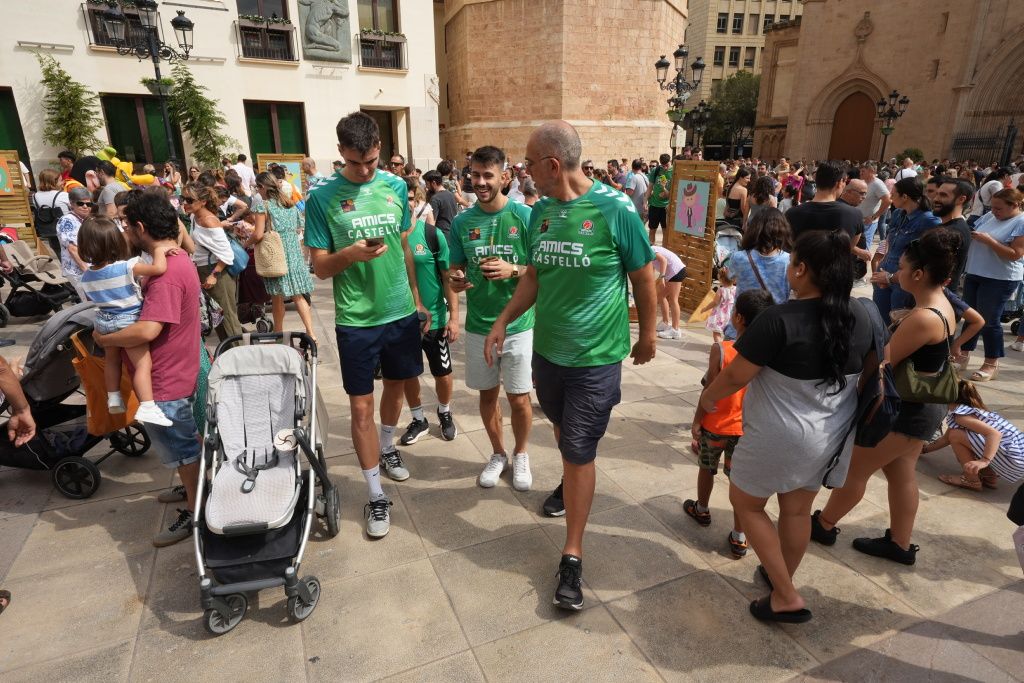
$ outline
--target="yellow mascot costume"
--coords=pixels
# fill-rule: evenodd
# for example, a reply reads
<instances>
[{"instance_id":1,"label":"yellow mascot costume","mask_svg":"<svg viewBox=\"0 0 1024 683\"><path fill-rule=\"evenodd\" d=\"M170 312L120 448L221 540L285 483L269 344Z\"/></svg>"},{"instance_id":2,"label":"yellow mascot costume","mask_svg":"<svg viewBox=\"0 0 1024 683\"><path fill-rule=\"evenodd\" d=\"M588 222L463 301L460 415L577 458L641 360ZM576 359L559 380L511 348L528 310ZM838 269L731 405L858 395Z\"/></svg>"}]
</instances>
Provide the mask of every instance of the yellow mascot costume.
<instances>
[{"instance_id":1,"label":"yellow mascot costume","mask_svg":"<svg viewBox=\"0 0 1024 683\"><path fill-rule=\"evenodd\" d=\"M100 159L109 161L115 166L116 172L116 179L126 185L147 186L158 182L155 176L151 174L145 174L133 175L133 163L126 161L122 161L117 158L117 152L115 148L108 146L97 152L96 156Z\"/></svg>"}]
</instances>

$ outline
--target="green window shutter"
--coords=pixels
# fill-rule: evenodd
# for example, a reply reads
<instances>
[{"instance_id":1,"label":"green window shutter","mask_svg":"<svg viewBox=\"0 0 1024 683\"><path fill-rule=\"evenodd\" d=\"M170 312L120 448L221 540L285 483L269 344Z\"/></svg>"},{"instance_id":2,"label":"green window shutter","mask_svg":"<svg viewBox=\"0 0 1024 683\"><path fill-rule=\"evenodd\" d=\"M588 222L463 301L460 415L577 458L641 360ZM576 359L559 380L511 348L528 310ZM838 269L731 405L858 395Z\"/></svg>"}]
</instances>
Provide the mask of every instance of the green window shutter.
<instances>
[{"instance_id":1,"label":"green window shutter","mask_svg":"<svg viewBox=\"0 0 1024 683\"><path fill-rule=\"evenodd\" d=\"M244 104L248 136L250 157L255 160L258 154L277 153L274 144L271 117L270 105L266 103L257 103L247 102Z\"/></svg>"},{"instance_id":2,"label":"green window shutter","mask_svg":"<svg viewBox=\"0 0 1024 683\"><path fill-rule=\"evenodd\" d=\"M118 152L118 156L122 161L143 162L145 158L145 149L139 123L135 99L134 97L114 96L102 96L102 107L107 126L108 136L111 144Z\"/></svg>"},{"instance_id":3,"label":"green window shutter","mask_svg":"<svg viewBox=\"0 0 1024 683\"><path fill-rule=\"evenodd\" d=\"M28 153L12 90L8 89L0 89L0 149L8 150L13 149L18 151L20 159L26 166L30 166Z\"/></svg>"},{"instance_id":4,"label":"green window shutter","mask_svg":"<svg viewBox=\"0 0 1024 683\"><path fill-rule=\"evenodd\" d=\"M287 154L305 154L306 150L304 118L302 105L296 104L277 104L278 125L281 147L280 153Z\"/></svg>"}]
</instances>

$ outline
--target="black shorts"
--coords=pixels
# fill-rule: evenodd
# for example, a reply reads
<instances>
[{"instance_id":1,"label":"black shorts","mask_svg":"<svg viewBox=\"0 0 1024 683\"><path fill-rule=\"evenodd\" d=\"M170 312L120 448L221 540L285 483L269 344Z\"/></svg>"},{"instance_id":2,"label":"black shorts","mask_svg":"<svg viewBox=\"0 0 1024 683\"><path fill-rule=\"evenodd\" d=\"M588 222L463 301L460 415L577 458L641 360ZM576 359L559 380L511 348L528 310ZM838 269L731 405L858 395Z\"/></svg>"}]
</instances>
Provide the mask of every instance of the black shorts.
<instances>
[{"instance_id":1,"label":"black shorts","mask_svg":"<svg viewBox=\"0 0 1024 683\"><path fill-rule=\"evenodd\" d=\"M547 418L561 430L558 445L563 458L568 462L579 465L588 464L596 458L598 442L604 435L608 425L612 408L621 401L621 363L590 367L566 367L552 363L539 354L533 353L533 370L538 401Z\"/></svg>"},{"instance_id":2,"label":"black shorts","mask_svg":"<svg viewBox=\"0 0 1024 683\"><path fill-rule=\"evenodd\" d=\"M446 336L446 331L444 327L428 331L422 338L421 343L422 349L427 359L431 375L436 378L450 375L453 370L450 348Z\"/></svg>"},{"instance_id":3,"label":"black shorts","mask_svg":"<svg viewBox=\"0 0 1024 683\"><path fill-rule=\"evenodd\" d=\"M651 230L656 230L660 226L663 230L667 228L667 207L661 207L649 206L648 215L648 225Z\"/></svg>"},{"instance_id":4,"label":"black shorts","mask_svg":"<svg viewBox=\"0 0 1024 683\"><path fill-rule=\"evenodd\" d=\"M420 327L418 315L414 313L406 317L381 325L371 327L335 326L340 358L343 385L347 394L356 396L372 394L374 390L374 372L379 362L383 378L387 380L404 380L421 375L423 371L423 356L416 351L420 348Z\"/></svg>"},{"instance_id":5,"label":"black shorts","mask_svg":"<svg viewBox=\"0 0 1024 683\"><path fill-rule=\"evenodd\" d=\"M910 438L925 441L930 441L940 426L947 413L947 407L943 404L922 403L903 401L891 431L901 434Z\"/></svg>"},{"instance_id":6,"label":"black shorts","mask_svg":"<svg viewBox=\"0 0 1024 683\"><path fill-rule=\"evenodd\" d=\"M686 277L687 271L684 266L676 275L666 281L671 282L680 282L684 281L685 277Z\"/></svg>"}]
</instances>

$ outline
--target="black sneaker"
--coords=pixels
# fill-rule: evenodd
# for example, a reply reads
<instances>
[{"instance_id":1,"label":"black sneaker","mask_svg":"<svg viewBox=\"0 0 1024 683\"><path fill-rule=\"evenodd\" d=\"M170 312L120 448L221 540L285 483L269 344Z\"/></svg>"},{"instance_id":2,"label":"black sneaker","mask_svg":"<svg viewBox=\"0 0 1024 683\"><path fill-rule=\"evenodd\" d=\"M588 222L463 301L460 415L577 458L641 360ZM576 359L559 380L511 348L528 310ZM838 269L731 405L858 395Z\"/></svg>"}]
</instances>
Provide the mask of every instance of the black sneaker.
<instances>
[{"instance_id":1,"label":"black sneaker","mask_svg":"<svg viewBox=\"0 0 1024 683\"><path fill-rule=\"evenodd\" d=\"M457 436L458 432L457 428L454 423L452 415L450 411L443 413L438 410L437 414L441 429L442 438L447 441L452 441Z\"/></svg>"},{"instance_id":2,"label":"black sneaker","mask_svg":"<svg viewBox=\"0 0 1024 683\"><path fill-rule=\"evenodd\" d=\"M830 530L826 530L821 524L819 518L821 511L816 509L811 518L811 539L820 544L828 546L833 546L840 531L839 527L834 527Z\"/></svg>"},{"instance_id":3,"label":"black sneaker","mask_svg":"<svg viewBox=\"0 0 1024 683\"><path fill-rule=\"evenodd\" d=\"M410 474L404 464L399 451L395 449L388 452L380 454L379 466L393 481L403 481L409 478Z\"/></svg>"},{"instance_id":4,"label":"black sneaker","mask_svg":"<svg viewBox=\"0 0 1024 683\"><path fill-rule=\"evenodd\" d=\"M172 545L190 537L192 533L192 514L189 510L183 509L177 509L178 517L168 528L161 531L151 540L155 547L164 547Z\"/></svg>"},{"instance_id":5,"label":"black sneaker","mask_svg":"<svg viewBox=\"0 0 1024 683\"><path fill-rule=\"evenodd\" d=\"M425 418L420 420L414 418L409 424L406 431L400 439L401 445L407 446L416 443L421 436L428 432L429 427L428 422Z\"/></svg>"},{"instance_id":6,"label":"black sneaker","mask_svg":"<svg viewBox=\"0 0 1024 683\"><path fill-rule=\"evenodd\" d=\"M544 515L550 517L560 517L565 515L565 509L563 497L563 485L561 482L558 486L547 498L543 503L542 510Z\"/></svg>"},{"instance_id":7,"label":"black sneaker","mask_svg":"<svg viewBox=\"0 0 1024 683\"><path fill-rule=\"evenodd\" d=\"M582 559L572 555L563 555L560 562L558 573L559 583L554 594L553 604L563 609L574 610L581 610L584 602L581 588L582 572Z\"/></svg>"},{"instance_id":8,"label":"black sneaker","mask_svg":"<svg viewBox=\"0 0 1024 683\"><path fill-rule=\"evenodd\" d=\"M855 538L852 544L855 549L863 553L873 556L891 560L906 565L914 565L916 560L916 554L919 549L919 545L911 544L908 550L903 549L891 539L891 531L887 528L883 538Z\"/></svg>"}]
</instances>

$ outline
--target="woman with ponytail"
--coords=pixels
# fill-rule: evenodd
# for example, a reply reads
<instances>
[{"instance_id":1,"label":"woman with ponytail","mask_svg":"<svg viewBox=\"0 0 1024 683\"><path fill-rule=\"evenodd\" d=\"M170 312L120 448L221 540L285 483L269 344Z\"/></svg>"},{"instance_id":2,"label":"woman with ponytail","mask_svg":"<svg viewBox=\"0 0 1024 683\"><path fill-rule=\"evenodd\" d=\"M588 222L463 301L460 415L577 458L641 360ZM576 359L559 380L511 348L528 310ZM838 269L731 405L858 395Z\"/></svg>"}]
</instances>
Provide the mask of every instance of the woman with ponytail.
<instances>
[{"instance_id":1,"label":"woman with ponytail","mask_svg":"<svg viewBox=\"0 0 1024 683\"><path fill-rule=\"evenodd\" d=\"M836 524L862 500L869 478L882 469L889 487L890 525L881 538L854 538L853 547L863 553L908 565L914 565L918 548L910 542L919 501L919 493L916 478L916 463L924 445L939 428L946 413L946 405L903 400L891 433L873 448L855 447L845 486L833 491L825 508L812 516L812 538L819 543L833 545L839 532ZM913 297L917 305L899 321L886 348L886 358L893 367L910 359L917 373L938 373L949 363L956 321L954 311L943 289L955 267L961 239L957 233L945 228L929 230L922 238L907 243L899 262L899 269L896 273L901 289Z\"/></svg>"},{"instance_id":2,"label":"woman with ponytail","mask_svg":"<svg viewBox=\"0 0 1024 683\"><path fill-rule=\"evenodd\" d=\"M843 483L850 456L844 446L856 411L858 378L873 347L872 326L866 308L851 300L850 239L842 232L810 231L797 238L786 274L794 297L761 313L735 345L737 355L702 393L701 406L711 413L718 401L747 386L744 404L744 436L737 446L732 460L730 500L751 544L762 563L759 572L768 581L772 594L750 604L750 611L757 619L798 623L812 618L792 581L810 538L810 506L827 476L830 486ZM778 531L764 510L770 496L777 495L779 504ZM842 456L833 468L833 455L842 452Z\"/></svg>"}]
</instances>

